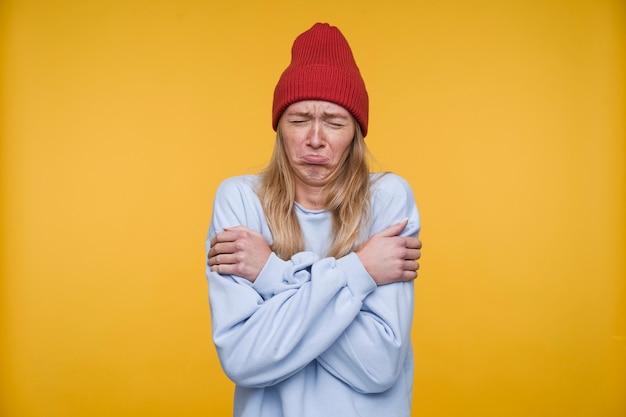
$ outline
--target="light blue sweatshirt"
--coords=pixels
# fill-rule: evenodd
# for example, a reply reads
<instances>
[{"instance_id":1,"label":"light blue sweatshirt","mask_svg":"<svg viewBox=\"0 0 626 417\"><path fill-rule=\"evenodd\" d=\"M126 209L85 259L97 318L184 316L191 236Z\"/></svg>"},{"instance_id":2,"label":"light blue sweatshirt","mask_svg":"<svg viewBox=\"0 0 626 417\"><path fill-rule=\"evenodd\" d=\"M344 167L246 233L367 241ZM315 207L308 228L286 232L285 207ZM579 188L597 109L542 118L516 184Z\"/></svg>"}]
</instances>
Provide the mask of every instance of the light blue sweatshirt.
<instances>
[{"instance_id":1,"label":"light blue sweatshirt","mask_svg":"<svg viewBox=\"0 0 626 417\"><path fill-rule=\"evenodd\" d=\"M297 204L297 213L305 239L306 251L295 254L290 260L283 260L272 254L254 283L240 277L216 274L207 267L213 338L223 370L236 383L234 416L241 417L410 417L413 377L413 358L410 335L413 312L414 290L413 281L377 286L354 252L336 260L325 255L330 246L331 230L331 212L306 210ZM261 233L271 245L272 237L255 190L258 176L240 176L224 180L215 195L212 219L206 243L207 254L210 240L225 228L242 225ZM408 217L409 223L401 235L417 237L420 227L419 216L411 189L405 180L394 174L372 174L372 223L362 234L362 240Z\"/></svg>"}]
</instances>

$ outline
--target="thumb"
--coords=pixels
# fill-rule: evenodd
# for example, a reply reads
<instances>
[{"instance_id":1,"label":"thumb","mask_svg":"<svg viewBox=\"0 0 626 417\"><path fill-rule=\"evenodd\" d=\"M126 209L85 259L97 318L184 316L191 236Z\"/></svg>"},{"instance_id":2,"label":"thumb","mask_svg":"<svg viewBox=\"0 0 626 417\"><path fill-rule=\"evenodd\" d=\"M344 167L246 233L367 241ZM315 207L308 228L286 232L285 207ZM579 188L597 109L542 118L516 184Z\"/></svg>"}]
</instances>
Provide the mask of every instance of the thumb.
<instances>
[{"instance_id":1,"label":"thumb","mask_svg":"<svg viewBox=\"0 0 626 417\"><path fill-rule=\"evenodd\" d=\"M401 221L400 222L388 227L380 232L379 233L381 236L390 237L399 235L404 229L408 223L408 218L406 218Z\"/></svg>"}]
</instances>

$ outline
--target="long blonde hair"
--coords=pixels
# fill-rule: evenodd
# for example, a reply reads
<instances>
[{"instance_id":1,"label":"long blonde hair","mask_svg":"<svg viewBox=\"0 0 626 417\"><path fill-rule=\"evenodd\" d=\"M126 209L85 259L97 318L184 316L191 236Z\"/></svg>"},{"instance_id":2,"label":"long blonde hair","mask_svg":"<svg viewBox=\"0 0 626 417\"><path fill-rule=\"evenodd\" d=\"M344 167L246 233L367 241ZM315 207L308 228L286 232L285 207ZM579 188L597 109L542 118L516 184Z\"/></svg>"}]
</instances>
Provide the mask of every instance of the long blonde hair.
<instances>
[{"instance_id":1,"label":"long blonde hair","mask_svg":"<svg viewBox=\"0 0 626 417\"><path fill-rule=\"evenodd\" d=\"M332 213L332 234L333 238L331 247L326 255L338 258L346 255L352 251L359 242L361 227L370 221L370 184L369 153L360 127L355 119L355 134L346 160L322 191L322 200L324 209ZM261 180L257 192L273 237L272 249L281 259L289 259L296 253L304 250L304 237L295 210L295 175L288 161L284 146L283 138L279 128L277 132L274 150L269 162L261 174Z\"/></svg>"}]
</instances>

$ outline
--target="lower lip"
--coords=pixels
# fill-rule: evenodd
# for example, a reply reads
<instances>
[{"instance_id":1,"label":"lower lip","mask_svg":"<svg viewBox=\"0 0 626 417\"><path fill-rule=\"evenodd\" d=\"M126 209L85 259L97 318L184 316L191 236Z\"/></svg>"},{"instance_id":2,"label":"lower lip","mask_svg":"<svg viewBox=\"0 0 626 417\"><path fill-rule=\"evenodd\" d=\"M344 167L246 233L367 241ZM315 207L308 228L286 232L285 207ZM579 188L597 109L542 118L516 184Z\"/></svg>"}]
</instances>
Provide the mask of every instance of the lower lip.
<instances>
[{"instance_id":1,"label":"lower lip","mask_svg":"<svg viewBox=\"0 0 626 417\"><path fill-rule=\"evenodd\" d=\"M303 159L306 163L319 165L324 164L327 162L327 158L320 156L312 156L308 155L310 156L304 156Z\"/></svg>"}]
</instances>

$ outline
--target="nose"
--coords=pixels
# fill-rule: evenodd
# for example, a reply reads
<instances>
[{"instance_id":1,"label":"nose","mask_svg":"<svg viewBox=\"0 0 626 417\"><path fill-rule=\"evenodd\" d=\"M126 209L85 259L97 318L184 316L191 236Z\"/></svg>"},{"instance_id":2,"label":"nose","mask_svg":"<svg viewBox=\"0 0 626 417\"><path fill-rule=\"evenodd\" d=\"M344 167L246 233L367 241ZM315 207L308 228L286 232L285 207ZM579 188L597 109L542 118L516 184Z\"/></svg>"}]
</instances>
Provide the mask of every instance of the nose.
<instances>
[{"instance_id":1,"label":"nose","mask_svg":"<svg viewBox=\"0 0 626 417\"><path fill-rule=\"evenodd\" d=\"M319 148L324 146L325 141L324 139L322 127L320 122L316 121L315 123L312 123L310 131L308 132L307 141L307 145L313 148Z\"/></svg>"}]
</instances>

